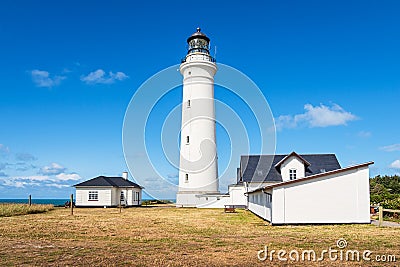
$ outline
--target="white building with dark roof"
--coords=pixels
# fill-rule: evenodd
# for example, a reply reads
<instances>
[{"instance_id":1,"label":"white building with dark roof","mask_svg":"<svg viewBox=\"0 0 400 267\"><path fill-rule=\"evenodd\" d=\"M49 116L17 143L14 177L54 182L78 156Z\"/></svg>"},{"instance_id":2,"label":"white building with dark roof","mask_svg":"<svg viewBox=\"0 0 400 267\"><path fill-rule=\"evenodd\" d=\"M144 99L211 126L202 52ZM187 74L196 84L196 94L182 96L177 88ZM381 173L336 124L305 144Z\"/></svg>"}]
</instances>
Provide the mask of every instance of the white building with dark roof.
<instances>
[{"instance_id":1,"label":"white building with dark roof","mask_svg":"<svg viewBox=\"0 0 400 267\"><path fill-rule=\"evenodd\" d=\"M120 205L125 206L137 206L141 205L142 197L142 189L144 188L128 179L128 173L124 171L122 177L110 177L100 176L78 184L74 185L76 189L76 207L115 207Z\"/></svg>"},{"instance_id":2,"label":"white building with dark roof","mask_svg":"<svg viewBox=\"0 0 400 267\"><path fill-rule=\"evenodd\" d=\"M224 195L210 195L205 203L196 206L200 208L222 208L226 206L245 207L250 211L274 225L285 224L295 224L370 223L369 207L370 203L369 180L369 167L373 162L342 168L334 154L309 154L301 155L294 152L286 155L241 155L240 166L237 170L237 183L229 186L228 193Z\"/></svg>"},{"instance_id":3,"label":"white building with dark roof","mask_svg":"<svg viewBox=\"0 0 400 267\"><path fill-rule=\"evenodd\" d=\"M249 156L241 157L245 165L243 172L239 171L238 183L242 183L247 187L248 209L257 215L273 224L310 224L351 223L370 223L370 216L369 167L373 162L356 165L344 168L340 167L335 155L326 154L318 155L299 155L294 152L288 155L264 156ZM264 170L268 171L264 175L259 172ZM269 169L264 169L267 165Z\"/></svg>"}]
</instances>

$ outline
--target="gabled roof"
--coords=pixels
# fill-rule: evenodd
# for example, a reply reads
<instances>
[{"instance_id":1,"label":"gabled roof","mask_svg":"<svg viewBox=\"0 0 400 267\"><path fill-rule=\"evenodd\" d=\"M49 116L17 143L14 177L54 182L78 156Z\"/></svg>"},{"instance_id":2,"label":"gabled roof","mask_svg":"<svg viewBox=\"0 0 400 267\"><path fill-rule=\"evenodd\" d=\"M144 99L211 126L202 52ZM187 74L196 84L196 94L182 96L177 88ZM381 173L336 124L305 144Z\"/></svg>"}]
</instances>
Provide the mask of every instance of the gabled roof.
<instances>
[{"instance_id":1,"label":"gabled roof","mask_svg":"<svg viewBox=\"0 0 400 267\"><path fill-rule=\"evenodd\" d=\"M298 158L304 165L308 166L312 165L310 163L301 156L296 153L297 152L292 152L292 153L288 155L278 162L275 166L277 168L279 168L281 164L282 164L288 159L293 156Z\"/></svg>"},{"instance_id":2,"label":"gabled roof","mask_svg":"<svg viewBox=\"0 0 400 267\"><path fill-rule=\"evenodd\" d=\"M98 176L100 177L93 178L84 182L74 185L74 187L127 187L144 188L139 185L122 177L112 177Z\"/></svg>"},{"instance_id":3,"label":"gabled roof","mask_svg":"<svg viewBox=\"0 0 400 267\"><path fill-rule=\"evenodd\" d=\"M241 158L240 166L242 178L242 182L283 182L282 177L279 171L280 170L274 167L281 161L289 155L243 155ZM310 164L306 168L305 177L334 170L340 169L341 167L335 155L333 154L301 154L303 155L298 155Z\"/></svg>"},{"instance_id":4,"label":"gabled roof","mask_svg":"<svg viewBox=\"0 0 400 267\"><path fill-rule=\"evenodd\" d=\"M344 168L339 169L326 172L313 175L303 178L288 181L269 185L264 187L259 188L249 192L247 193L250 193L262 190L269 189L276 187L282 186L284 185L298 183L304 181L311 180L322 177L334 174L342 173L343 172L360 168L369 166L370 165L375 164L373 163L375 162L372 161L365 163L351 166Z\"/></svg>"}]
</instances>

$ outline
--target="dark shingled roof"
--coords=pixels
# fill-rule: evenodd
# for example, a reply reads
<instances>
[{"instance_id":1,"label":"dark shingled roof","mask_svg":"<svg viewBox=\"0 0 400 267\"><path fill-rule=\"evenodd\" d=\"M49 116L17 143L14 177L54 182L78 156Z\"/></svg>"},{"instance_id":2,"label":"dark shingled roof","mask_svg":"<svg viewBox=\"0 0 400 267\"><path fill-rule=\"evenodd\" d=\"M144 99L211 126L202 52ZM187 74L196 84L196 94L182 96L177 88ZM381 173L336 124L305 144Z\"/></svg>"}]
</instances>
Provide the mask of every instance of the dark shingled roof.
<instances>
[{"instance_id":1,"label":"dark shingled roof","mask_svg":"<svg viewBox=\"0 0 400 267\"><path fill-rule=\"evenodd\" d=\"M87 181L74 185L74 187L129 187L144 188L139 185L131 181L125 179L121 177L112 177L98 176L100 177L93 178Z\"/></svg>"},{"instance_id":2,"label":"dark shingled roof","mask_svg":"<svg viewBox=\"0 0 400 267\"><path fill-rule=\"evenodd\" d=\"M283 182L279 169L274 166L288 155L245 155L241 156L239 176L242 173L242 177L238 176L238 182ZM311 165L306 167L306 177L312 175L335 170L342 168L334 154L311 154L309 155L299 155Z\"/></svg>"}]
</instances>

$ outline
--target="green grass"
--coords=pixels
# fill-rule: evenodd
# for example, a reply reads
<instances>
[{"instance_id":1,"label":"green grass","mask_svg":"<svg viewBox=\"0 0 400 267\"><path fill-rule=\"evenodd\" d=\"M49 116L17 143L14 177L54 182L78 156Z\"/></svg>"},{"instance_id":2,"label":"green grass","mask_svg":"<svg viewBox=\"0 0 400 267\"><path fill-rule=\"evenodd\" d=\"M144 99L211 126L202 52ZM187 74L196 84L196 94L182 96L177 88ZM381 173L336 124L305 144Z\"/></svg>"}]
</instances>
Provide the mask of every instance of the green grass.
<instances>
[{"instance_id":1,"label":"green grass","mask_svg":"<svg viewBox=\"0 0 400 267\"><path fill-rule=\"evenodd\" d=\"M54 209L53 205L34 204L30 206L27 204L17 204L7 203L4 203L0 204L0 217L8 217L22 215L30 214L43 213Z\"/></svg>"}]
</instances>

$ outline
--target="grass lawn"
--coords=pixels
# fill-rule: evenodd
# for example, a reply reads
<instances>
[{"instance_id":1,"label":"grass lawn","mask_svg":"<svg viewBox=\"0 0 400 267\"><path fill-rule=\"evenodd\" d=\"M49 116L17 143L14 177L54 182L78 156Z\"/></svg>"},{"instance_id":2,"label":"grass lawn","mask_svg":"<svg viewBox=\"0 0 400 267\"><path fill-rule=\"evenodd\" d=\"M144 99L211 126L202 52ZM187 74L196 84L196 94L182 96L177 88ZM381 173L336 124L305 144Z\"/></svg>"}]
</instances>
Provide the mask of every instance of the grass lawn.
<instances>
[{"instance_id":1,"label":"grass lawn","mask_svg":"<svg viewBox=\"0 0 400 267\"><path fill-rule=\"evenodd\" d=\"M346 249L369 250L373 251L371 258L378 254L397 256L397 263L391 263L386 266L399 266L400 259L400 228L380 228L370 225L332 225L310 226L272 226L245 210L240 210L236 213L226 213L217 209L181 209L160 207L126 208L120 214L118 209L75 209L75 215L71 217L69 209L57 208L46 213L0 218L0 266L64 265L107 266L113 265L150 266L280 266L276 255L273 262L260 262L257 258L257 252L267 245L270 250L307 250L314 249L319 256L322 249L336 248L336 241L341 238L346 239L348 245ZM289 264L292 266L361 266L385 266L384 264L375 262L362 262L358 263L341 261L331 262L327 256L324 262L301 262Z\"/></svg>"}]
</instances>

